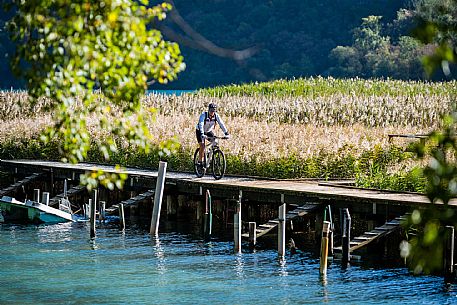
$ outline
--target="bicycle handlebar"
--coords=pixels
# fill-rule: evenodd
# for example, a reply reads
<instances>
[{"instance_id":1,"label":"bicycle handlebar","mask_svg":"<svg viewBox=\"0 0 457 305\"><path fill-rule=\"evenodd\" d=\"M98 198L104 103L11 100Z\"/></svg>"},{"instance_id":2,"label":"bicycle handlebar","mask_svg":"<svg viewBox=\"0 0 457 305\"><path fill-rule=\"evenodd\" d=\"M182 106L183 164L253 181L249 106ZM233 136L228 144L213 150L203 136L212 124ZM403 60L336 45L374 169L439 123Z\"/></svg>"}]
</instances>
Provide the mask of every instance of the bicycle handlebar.
<instances>
[{"instance_id":1,"label":"bicycle handlebar","mask_svg":"<svg viewBox=\"0 0 457 305\"><path fill-rule=\"evenodd\" d=\"M223 137L219 136L215 136L211 137L210 136L206 136L206 139L229 139L229 137L227 136L221 136Z\"/></svg>"}]
</instances>

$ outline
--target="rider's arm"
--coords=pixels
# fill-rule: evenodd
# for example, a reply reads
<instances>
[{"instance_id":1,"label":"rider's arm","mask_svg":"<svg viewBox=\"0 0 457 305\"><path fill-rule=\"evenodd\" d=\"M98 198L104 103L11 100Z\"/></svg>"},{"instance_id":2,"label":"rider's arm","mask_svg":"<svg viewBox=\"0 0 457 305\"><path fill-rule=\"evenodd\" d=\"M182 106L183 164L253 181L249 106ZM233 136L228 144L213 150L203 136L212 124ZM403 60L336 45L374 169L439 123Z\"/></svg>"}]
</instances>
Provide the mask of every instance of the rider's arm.
<instances>
[{"instance_id":1,"label":"rider's arm","mask_svg":"<svg viewBox=\"0 0 457 305\"><path fill-rule=\"evenodd\" d=\"M228 135L229 133L223 121L217 113L216 114L216 120L218 124L221 128L225 135Z\"/></svg>"}]
</instances>

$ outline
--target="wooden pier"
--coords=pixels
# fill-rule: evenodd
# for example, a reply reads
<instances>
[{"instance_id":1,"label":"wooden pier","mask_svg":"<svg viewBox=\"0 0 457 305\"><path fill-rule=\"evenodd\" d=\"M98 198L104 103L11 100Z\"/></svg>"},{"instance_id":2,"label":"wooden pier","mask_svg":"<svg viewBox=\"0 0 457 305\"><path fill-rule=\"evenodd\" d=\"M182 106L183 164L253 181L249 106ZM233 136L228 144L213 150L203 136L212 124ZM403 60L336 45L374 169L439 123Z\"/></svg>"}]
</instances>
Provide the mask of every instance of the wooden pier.
<instances>
[{"instance_id":1,"label":"wooden pier","mask_svg":"<svg viewBox=\"0 0 457 305\"><path fill-rule=\"evenodd\" d=\"M209 189L212 194L218 194L222 197L229 198L237 198L241 189L243 193L243 200L248 201L253 200L280 204L281 194L286 203L303 205L310 202L333 203L342 203L343 205L366 211L375 210L379 213L383 213L383 207L388 206L394 210L396 206L405 207L428 207L431 203L426 196L414 193L404 193L357 188L310 180L279 180L244 177L227 176L220 180L215 180L211 177L196 178L193 173L175 172L168 170L166 174L166 188L179 192L198 195L203 195L203 189ZM82 173L101 170L108 172L120 172L111 166L84 163L74 164L48 161L28 160L0 160L0 167L5 170L27 174L34 173L51 173L54 179L60 178L73 177ZM126 168L120 171L129 175L130 179L130 187L141 189L152 189L157 178L157 171L153 170L133 168ZM451 200L449 204L450 208L457 208L457 200ZM440 206L441 202L434 205Z\"/></svg>"},{"instance_id":2,"label":"wooden pier","mask_svg":"<svg viewBox=\"0 0 457 305\"><path fill-rule=\"evenodd\" d=\"M284 201L287 205L286 220L290 221L308 214L314 214L316 218L315 232L319 232L324 206L331 205L332 209L345 208L350 208L352 213L377 216L377 220L381 219L386 223L364 233L358 232L354 233L356 237L350 241L350 252L354 251L383 237L398 229L404 214L416 208L426 208L431 206L442 207L441 203L432 204L426 196L415 193L404 193L356 188L343 184L313 180L280 180L245 177L228 176L220 180L215 180L211 177L196 178L193 173L175 172L169 170L166 174L165 185L165 192L190 196L194 198L201 198L208 189L215 197L224 198L229 201L236 201L241 191L243 206L248 206L252 203L261 202L265 204L273 204L274 210ZM79 174L102 170L109 173L115 172L128 174L129 178L124 185L128 192L132 192L131 198L117 203L110 202L106 210L106 214L116 214L120 205L133 208L147 199L154 197L154 191L150 191L155 185L158 174L156 170L133 168L126 168L119 171L112 166L83 163L73 164L58 162L31 160L0 160L0 168L25 178L9 187L2 190L0 194L9 193L39 178L48 180L50 184L58 181L71 180L73 184L78 182ZM278 224L278 218L272 218L256 228L257 237L263 236L277 228ZM68 192L67 197L85 191L81 186L73 185ZM449 204L450 208L457 208L457 200L451 200ZM53 198L52 202L62 198L63 194L59 194ZM341 247L335 247L335 252L339 251ZM197 219L199 206L196 205ZM170 206L171 211L177 208ZM248 237L247 233L242 237Z\"/></svg>"}]
</instances>

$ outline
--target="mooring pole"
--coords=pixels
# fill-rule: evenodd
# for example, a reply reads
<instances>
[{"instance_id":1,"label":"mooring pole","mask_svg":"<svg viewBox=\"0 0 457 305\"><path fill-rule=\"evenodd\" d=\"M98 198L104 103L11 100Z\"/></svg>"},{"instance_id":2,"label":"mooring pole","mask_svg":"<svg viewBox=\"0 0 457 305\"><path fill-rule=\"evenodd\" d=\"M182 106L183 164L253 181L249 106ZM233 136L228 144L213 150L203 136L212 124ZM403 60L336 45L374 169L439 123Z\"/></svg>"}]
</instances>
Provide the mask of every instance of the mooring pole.
<instances>
[{"instance_id":1,"label":"mooring pole","mask_svg":"<svg viewBox=\"0 0 457 305\"><path fill-rule=\"evenodd\" d=\"M350 261L350 241L351 221L351 217L349 213L349 209L345 208L344 210L343 208L343 226L342 247L342 266L345 268Z\"/></svg>"},{"instance_id":2,"label":"mooring pole","mask_svg":"<svg viewBox=\"0 0 457 305\"><path fill-rule=\"evenodd\" d=\"M330 205L327 206L329 217L330 226L329 231L329 246L328 250L329 256L332 256L333 258L334 252L334 244L333 237L334 225L332 216L331 207Z\"/></svg>"},{"instance_id":3,"label":"mooring pole","mask_svg":"<svg viewBox=\"0 0 457 305\"><path fill-rule=\"evenodd\" d=\"M211 238L212 230L212 217L211 198L210 191L208 190L206 191L205 202L205 213L203 218L204 230L204 236L205 240L209 240Z\"/></svg>"},{"instance_id":4,"label":"mooring pole","mask_svg":"<svg viewBox=\"0 0 457 305\"><path fill-rule=\"evenodd\" d=\"M278 221L279 219L278 228L278 256L282 259L285 255L285 237L286 227L285 223L286 219L286 205L284 202L284 194L281 194L281 205L279 206L279 210Z\"/></svg>"},{"instance_id":5,"label":"mooring pole","mask_svg":"<svg viewBox=\"0 0 457 305\"><path fill-rule=\"evenodd\" d=\"M64 182L64 191L63 189L64 198L65 198L69 197L67 195L68 186L67 185L67 179L65 179Z\"/></svg>"},{"instance_id":6,"label":"mooring pole","mask_svg":"<svg viewBox=\"0 0 457 305\"><path fill-rule=\"evenodd\" d=\"M242 224L241 217L241 208L242 194L242 190L240 190L239 193L239 198L237 204L236 211L234 215L234 252L237 253L241 253L241 222Z\"/></svg>"},{"instance_id":7,"label":"mooring pole","mask_svg":"<svg viewBox=\"0 0 457 305\"><path fill-rule=\"evenodd\" d=\"M50 193L48 192L43 192L42 195L42 204L47 205L49 205L50 197Z\"/></svg>"},{"instance_id":8,"label":"mooring pole","mask_svg":"<svg viewBox=\"0 0 457 305\"><path fill-rule=\"evenodd\" d=\"M256 222L249 222L249 247L252 249L254 249L256 245Z\"/></svg>"},{"instance_id":9,"label":"mooring pole","mask_svg":"<svg viewBox=\"0 0 457 305\"><path fill-rule=\"evenodd\" d=\"M446 281L451 280L454 274L454 242L455 230L453 226L447 226L445 227L444 256L443 260L444 264L444 278Z\"/></svg>"},{"instance_id":10,"label":"mooring pole","mask_svg":"<svg viewBox=\"0 0 457 305\"><path fill-rule=\"evenodd\" d=\"M100 209L98 199L98 191L99 190L95 189L93 191L93 199L94 203L95 211L100 211ZM100 215L99 216L100 218Z\"/></svg>"},{"instance_id":11,"label":"mooring pole","mask_svg":"<svg viewBox=\"0 0 457 305\"><path fill-rule=\"evenodd\" d=\"M90 237L93 238L95 237L96 230L95 225L96 219L96 211L95 200L89 199L90 215Z\"/></svg>"},{"instance_id":12,"label":"mooring pole","mask_svg":"<svg viewBox=\"0 0 457 305\"><path fill-rule=\"evenodd\" d=\"M330 222L328 221L324 221L323 224L322 236L321 240L320 261L320 274L322 275L326 275L327 271L328 254L329 238L330 226Z\"/></svg>"},{"instance_id":13,"label":"mooring pole","mask_svg":"<svg viewBox=\"0 0 457 305\"><path fill-rule=\"evenodd\" d=\"M120 224L120 228L123 232L125 229L125 221L124 210L124 206L123 204L119 204L119 210Z\"/></svg>"},{"instance_id":14,"label":"mooring pole","mask_svg":"<svg viewBox=\"0 0 457 305\"><path fill-rule=\"evenodd\" d=\"M150 234L156 236L158 235L159 222L160 216L161 206L166 172L167 162L160 161L159 164L158 176L157 179L155 192L154 197L154 201L153 212L150 229Z\"/></svg>"},{"instance_id":15,"label":"mooring pole","mask_svg":"<svg viewBox=\"0 0 457 305\"><path fill-rule=\"evenodd\" d=\"M40 189L34 189L33 197L33 201L36 202L38 202L39 204L40 200Z\"/></svg>"},{"instance_id":16,"label":"mooring pole","mask_svg":"<svg viewBox=\"0 0 457 305\"><path fill-rule=\"evenodd\" d=\"M52 167L50 170L50 196L54 196L54 173Z\"/></svg>"}]
</instances>

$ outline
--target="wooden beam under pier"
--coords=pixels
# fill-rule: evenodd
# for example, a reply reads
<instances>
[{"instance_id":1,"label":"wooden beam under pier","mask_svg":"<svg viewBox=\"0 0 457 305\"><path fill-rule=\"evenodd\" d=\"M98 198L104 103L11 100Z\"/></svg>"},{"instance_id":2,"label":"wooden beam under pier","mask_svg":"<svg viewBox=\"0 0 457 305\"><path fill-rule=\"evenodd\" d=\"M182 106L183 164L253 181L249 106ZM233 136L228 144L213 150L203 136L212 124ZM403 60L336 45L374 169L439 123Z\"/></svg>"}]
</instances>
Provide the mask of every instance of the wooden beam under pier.
<instances>
[{"instance_id":1,"label":"wooden beam under pier","mask_svg":"<svg viewBox=\"0 0 457 305\"><path fill-rule=\"evenodd\" d=\"M14 192L21 187L39 178L45 174L43 173L32 173L34 174L28 176L21 180L1 190L0 191L0 197L4 196L9 195Z\"/></svg>"},{"instance_id":2,"label":"wooden beam under pier","mask_svg":"<svg viewBox=\"0 0 457 305\"><path fill-rule=\"evenodd\" d=\"M120 204L123 204L124 208L127 207L135 205L153 196L155 192L151 190L150 190L146 192L138 195L129 199L113 205L109 208L106 209L105 212L108 215L116 215L119 213L118 211Z\"/></svg>"}]
</instances>

